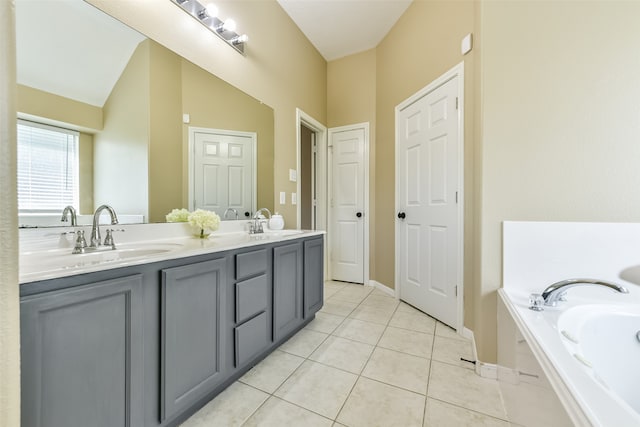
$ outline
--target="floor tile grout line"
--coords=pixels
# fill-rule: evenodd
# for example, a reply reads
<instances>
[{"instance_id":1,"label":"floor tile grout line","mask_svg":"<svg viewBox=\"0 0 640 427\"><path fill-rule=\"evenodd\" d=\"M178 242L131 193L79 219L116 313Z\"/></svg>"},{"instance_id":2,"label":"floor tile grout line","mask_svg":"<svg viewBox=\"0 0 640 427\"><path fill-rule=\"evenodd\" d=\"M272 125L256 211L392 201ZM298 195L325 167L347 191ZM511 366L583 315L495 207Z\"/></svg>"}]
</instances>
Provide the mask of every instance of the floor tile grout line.
<instances>
[{"instance_id":1,"label":"floor tile grout line","mask_svg":"<svg viewBox=\"0 0 640 427\"><path fill-rule=\"evenodd\" d=\"M502 418L474 409L463 406L459 404L447 401L440 398L429 397L429 399L438 401L445 404L452 406L471 412L487 417L489 417L496 420L503 421L507 423L512 423L508 419Z\"/></svg>"}]
</instances>

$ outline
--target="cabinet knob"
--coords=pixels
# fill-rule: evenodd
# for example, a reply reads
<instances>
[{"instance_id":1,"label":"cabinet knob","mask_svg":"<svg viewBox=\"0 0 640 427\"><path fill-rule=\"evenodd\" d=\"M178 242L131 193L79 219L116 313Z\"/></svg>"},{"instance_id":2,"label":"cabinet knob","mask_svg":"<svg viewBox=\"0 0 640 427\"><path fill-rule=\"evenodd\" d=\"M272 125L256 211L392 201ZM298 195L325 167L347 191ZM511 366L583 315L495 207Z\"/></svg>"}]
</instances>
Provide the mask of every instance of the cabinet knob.
<instances>
[{"instance_id":1,"label":"cabinet knob","mask_svg":"<svg viewBox=\"0 0 640 427\"><path fill-rule=\"evenodd\" d=\"M406 216L405 212L399 212L397 215L398 218L401 219L405 219L406 217Z\"/></svg>"}]
</instances>

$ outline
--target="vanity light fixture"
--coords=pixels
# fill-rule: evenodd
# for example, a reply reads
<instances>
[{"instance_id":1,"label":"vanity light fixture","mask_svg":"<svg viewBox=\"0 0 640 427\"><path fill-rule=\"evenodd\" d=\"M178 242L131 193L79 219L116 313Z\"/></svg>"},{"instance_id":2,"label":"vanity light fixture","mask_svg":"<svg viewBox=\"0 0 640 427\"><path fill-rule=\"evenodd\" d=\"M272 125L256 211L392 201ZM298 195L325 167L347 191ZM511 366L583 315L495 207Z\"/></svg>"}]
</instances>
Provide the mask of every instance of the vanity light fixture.
<instances>
[{"instance_id":1,"label":"vanity light fixture","mask_svg":"<svg viewBox=\"0 0 640 427\"><path fill-rule=\"evenodd\" d=\"M237 51L244 55L244 50L248 37L245 33L241 35L236 32L236 24L233 19L221 20L218 16L218 9L214 4L210 3L205 6L200 3L196 0L170 0L210 30Z\"/></svg>"}]
</instances>

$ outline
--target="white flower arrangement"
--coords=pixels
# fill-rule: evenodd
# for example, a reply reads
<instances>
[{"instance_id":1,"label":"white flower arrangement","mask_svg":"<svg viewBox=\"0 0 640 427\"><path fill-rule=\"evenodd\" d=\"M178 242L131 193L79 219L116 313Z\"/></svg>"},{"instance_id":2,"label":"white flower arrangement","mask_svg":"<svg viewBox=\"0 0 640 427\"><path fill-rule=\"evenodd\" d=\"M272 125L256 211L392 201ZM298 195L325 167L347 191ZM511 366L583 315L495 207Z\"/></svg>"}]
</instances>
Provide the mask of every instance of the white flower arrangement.
<instances>
[{"instance_id":1,"label":"white flower arrangement","mask_svg":"<svg viewBox=\"0 0 640 427\"><path fill-rule=\"evenodd\" d=\"M176 222L187 222L189 218L190 212L186 209L173 209L170 213L166 215L166 221L171 223Z\"/></svg>"},{"instance_id":2,"label":"white flower arrangement","mask_svg":"<svg viewBox=\"0 0 640 427\"><path fill-rule=\"evenodd\" d=\"M207 237L209 233L218 229L220 222L220 217L214 212L202 209L198 209L188 215L188 221L191 226L195 227L200 229L199 237L203 238Z\"/></svg>"}]
</instances>

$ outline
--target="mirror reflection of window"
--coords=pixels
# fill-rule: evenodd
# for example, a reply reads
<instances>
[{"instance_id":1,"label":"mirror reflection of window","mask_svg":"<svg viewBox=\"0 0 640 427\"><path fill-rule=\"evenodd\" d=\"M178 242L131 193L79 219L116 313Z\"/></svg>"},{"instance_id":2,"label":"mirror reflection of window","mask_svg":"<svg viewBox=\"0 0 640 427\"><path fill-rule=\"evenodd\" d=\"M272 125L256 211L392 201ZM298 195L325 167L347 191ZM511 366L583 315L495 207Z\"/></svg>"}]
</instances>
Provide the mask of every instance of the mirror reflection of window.
<instances>
[{"instance_id":1,"label":"mirror reflection of window","mask_svg":"<svg viewBox=\"0 0 640 427\"><path fill-rule=\"evenodd\" d=\"M60 213L66 205L79 206L79 132L37 123L20 120L17 125L18 155L18 207L20 213Z\"/></svg>"}]
</instances>

